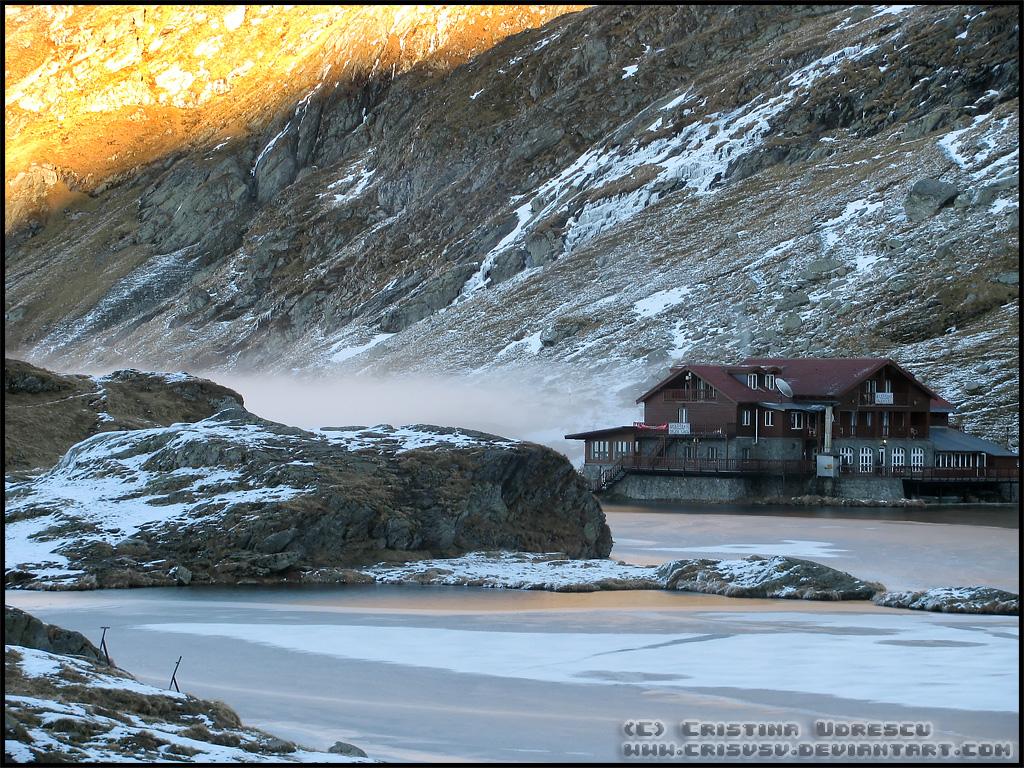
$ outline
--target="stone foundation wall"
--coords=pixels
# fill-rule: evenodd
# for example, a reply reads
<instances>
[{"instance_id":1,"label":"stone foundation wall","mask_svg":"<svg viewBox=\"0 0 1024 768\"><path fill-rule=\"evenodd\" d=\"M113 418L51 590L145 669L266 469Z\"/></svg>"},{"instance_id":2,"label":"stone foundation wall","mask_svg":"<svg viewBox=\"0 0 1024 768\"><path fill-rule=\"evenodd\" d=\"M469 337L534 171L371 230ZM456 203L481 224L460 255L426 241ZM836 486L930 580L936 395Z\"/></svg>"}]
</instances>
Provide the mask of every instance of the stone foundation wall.
<instances>
[{"instance_id":1,"label":"stone foundation wall","mask_svg":"<svg viewBox=\"0 0 1024 768\"><path fill-rule=\"evenodd\" d=\"M696 476L629 474L613 486L614 492L637 500L690 500L713 501L733 501L750 496L747 484L743 478Z\"/></svg>"},{"instance_id":2,"label":"stone foundation wall","mask_svg":"<svg viewBox=\"0 0 1024 768\"><path fill-rule=\"evenodd\" d=\"M612 492L637 500L687 500L726 502L760 498L795 497L812 494L884 502L894 501L905 497L901 480L896 478L858 477L844 477L837 480L800 475L795 476L770 475L737 477L629 474L613 486Z\"/></svg>"},{"instance_id":3,"label":"stone foundation wall","mask_svg":"<svg viewBox=\"0 0 1024 768\"><path fill-rule=\"evenodd\" d=\"M894 501L905 497L902 478L874 477L840 476L837 484L838 496L845 498L884 501Z\"/></svg>"}]
</instances>

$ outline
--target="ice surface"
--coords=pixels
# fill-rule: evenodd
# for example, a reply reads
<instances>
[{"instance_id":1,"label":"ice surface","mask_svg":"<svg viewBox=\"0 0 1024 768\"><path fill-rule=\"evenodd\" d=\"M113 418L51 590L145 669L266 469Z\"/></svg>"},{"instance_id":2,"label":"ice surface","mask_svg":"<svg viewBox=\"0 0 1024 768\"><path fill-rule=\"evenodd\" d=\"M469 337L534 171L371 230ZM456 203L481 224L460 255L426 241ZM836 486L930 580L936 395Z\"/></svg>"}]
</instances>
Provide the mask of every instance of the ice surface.
<instances>
[{"instance_id":1,"label":"ice surface","mask_svg":"<svg viewBox=\"0 0 1024 768\"><path fill-rule=\"evenodd\" d=\"M799 613L756 614L741 611L733 615L747 626L747 631L728 635L557 632L548 633L459 630L421 627L312 625L299 634L291 625L257 624L150 624L145 629L205 636L229 637L301 652L491 676L510 677L558 683L623 684L623 673L647 674L663 689L727 688L763 689L815 694L918 707L930 707L1013 712L1019 705L1018 636L979 628L969 632L925 614L919 622L907 622L905 616L866 615L810 616Z\"/></svg>"}]
</instances>

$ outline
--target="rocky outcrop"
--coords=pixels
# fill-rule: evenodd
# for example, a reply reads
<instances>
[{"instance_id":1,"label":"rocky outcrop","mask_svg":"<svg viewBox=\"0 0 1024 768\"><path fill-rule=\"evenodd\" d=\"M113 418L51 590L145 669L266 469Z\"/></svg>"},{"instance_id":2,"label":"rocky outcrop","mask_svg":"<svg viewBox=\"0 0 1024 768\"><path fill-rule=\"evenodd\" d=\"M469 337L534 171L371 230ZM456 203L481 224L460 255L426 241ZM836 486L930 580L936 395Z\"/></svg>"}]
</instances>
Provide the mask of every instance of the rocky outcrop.
<instances>
[{"instance_id":1,"label":"rocky outcrop","mask_svg":"<svg viewBox=\"0 0 1024 768\"><path fill-rule=\"evenodd\" d=\"M664 581L655 576L655 566L640 566L607 559L570 560L564 553L487 552L483 551L448 559L432 559L400 564L384 563L349 573L316 573L318 579L331 578L342 583L365 583L437 585L509 589L546 590L561 592L585 592L664 588Z\"/></svg>"},{"instance_id":2,"label":"rocky outcrop","mask_svg":"<svg viewBox=\"0 0 1024 768\"><path fill-rule=\"evenodd\" d=\"M1019 615L1019 595L995 588L978 586L937 588L923 591L896 591L883 593L875 601L876 605L887 607L929 611L935 612L1009 615Z\"/></svg>"},{"instance_id":3,"label":"rocky outcrop","mask_svg":"<svg viewBox=\"0 0 1024 768\"><path fill-rule=\"evenodd\" d=\"M915 222L920 221L935 214L942 207L952 203L959 194L959 190L956 185L934 179L922 179L915 183L908 194L904 203L904 209L908 219Z\"/></svg>"},{"instance_id":4,"label":"rocky outcrop","mask_svg":"<svg viewBox=\"0 0 1024 768\"><path fill-rule=\"evenodd\" d=\"M862 581L848 574L808 560L779 556L767 558L753 555L742 560L728 561L701 559L672 561L658 568L657 576L664 580L665 588L739 597L828 600L868 600L885 589L881 585Z\"/></svg>"},{"instance_id":5,"label":"rocky outcrop","mask_svg":"<svg viewBox=\"0 0 1024 768\"><path fill-rule=\"evenodd\" d=\"M5 644L28 647L60 655L80 656L102 664L112 664L111 660L81 633L46 623L26 612L16 607L5 605L4 626Z\"/></svg>"},{"instance_id":6,"label":"rocky outcrop","mask_svg":"<svg viewBox=\"0 0 1024 768\"><path fill-rule=\"evenodd\" d=\"M395 429L387 426L312 433L263 420L239 408L193 424L97 435L77 445L46 475L8 485L7 534L46 544L52 554L39 558L37 547L30 562L10 545L6 551L8 585L53 588L117 587L298 579L304 571L434 556L451 556L478 548L538 552L560 551L572 558L606 557L613 543L602 509L566 458L548 448L465 430L420 426ZM63 564L64 576L38 575L38 569Z\"/></svg>"},{"instance_id":7,"label":"rocky outcrop","mask_svg":"<svg viewBox=\"0 0 1024 768\"><path fill-rule=\"evenodd\" d=\"M5 471L49 469L74 444L96 433L128 429L140 429L201 420L213 415L223 408L243 406L243 398L237 392L208 380L184 374L159 374L128 369L115 371L107 376L91 377L79 374L58 374L20 360L5 358L4 427Z\"/></svg>"}]
</instances>

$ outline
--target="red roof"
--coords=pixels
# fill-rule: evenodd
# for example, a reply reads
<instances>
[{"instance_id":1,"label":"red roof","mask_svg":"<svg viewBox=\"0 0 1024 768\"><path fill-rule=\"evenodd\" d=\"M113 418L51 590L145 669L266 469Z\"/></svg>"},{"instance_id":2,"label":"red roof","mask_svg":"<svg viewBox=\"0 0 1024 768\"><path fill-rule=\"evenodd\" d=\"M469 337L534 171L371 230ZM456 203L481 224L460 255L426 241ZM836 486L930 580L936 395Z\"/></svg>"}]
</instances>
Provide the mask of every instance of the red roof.
<instances>
[{"instance_id":1,"label":"red roof","mask_svg":"<svg viewBox=\"0 0 1024 768\"><path fill-rule=\"evenodd\" d=\"M890 365L921 387L933 398L948 406L952 405L892 360L888 358L821 358L817 359L765 358L748 358L740 364L770 367L778 367L780 377L790 384L795 395L814 397L834 397L847 391L885 366Z\"/></svg>"},{"instance_id":2,"label":"red roof","mask_svg":"<svg viewBox=\"0 0 1024 768\"><path fill-rule=\"evenodd\" d=\"M732 373L745 373L749 371L740 371L738 366L689 365L674 369L671 375L637 399L638 403L644 401L657 391L671 386L682 387L687 373L689 372L703 380L734 402L791 402L789 398L774 390L752 389L747 386L745 379L739 382Z\"/></svg>"},{"instance_id":3,"label":"red roof","mask_svg":"<svg viewBox=\"0 0 1024 768\"><path fill-rule=\"evenodd\" d=\"M835 398L892 361L887 359L869 358L813 358L809 359L773 358L748 358L739 365L777 368L777 375L788 383L792 388L795 396Z\"/></svg>"},{"instance_id":4,"label":"red roof","mask_svg":"<svg viewBox=\"0 0 1024 768\"><path fill-rule=\"evenodd\" d=\"M638 399L638 403L646 400L654 393L670 386L681 386L687 372L699 377L734 402L792 402L791 398L773 390L752 389L746 385L746 374L754 372L773 373L791 386L794 397L834 399L869 377L886 365L891 365L920 386L933 398L932 407L954 407L889 358L747 358L738 364L729 366L703 365L687 365L674 367L670 376L652 388Z\"/></svg>"}]
</instances>

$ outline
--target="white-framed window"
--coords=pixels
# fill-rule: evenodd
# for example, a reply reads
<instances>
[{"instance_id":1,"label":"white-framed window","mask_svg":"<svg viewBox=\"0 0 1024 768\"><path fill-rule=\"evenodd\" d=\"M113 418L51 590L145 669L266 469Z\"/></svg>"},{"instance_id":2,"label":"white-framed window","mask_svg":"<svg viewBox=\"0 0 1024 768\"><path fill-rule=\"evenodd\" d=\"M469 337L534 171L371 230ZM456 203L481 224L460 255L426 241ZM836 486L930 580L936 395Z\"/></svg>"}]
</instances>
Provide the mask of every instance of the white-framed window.
<instances>
[{"instance_id":1,"label":"white-framed window","mask_svg":"<svg viewBox=\"0 0 1024 768\"><path fill-rule=\"evenodd\" d=\"M751 459L751 447L743 447L741 453L741 458L745 460Z\"/></svg>"},{"instance_id":2,"label":"white-framed window","mask_svg":"<svg viewBox=\"0 0 1024 768\"><path fill-rule=\"evenodd\" d=\"M873 472L873 465L874 451L869 447L862 447L860 453L860 462L859 466L860 472Z\"/></svg>"},{"instance_id":3,"label":"white-framed window","mask_svg":"<svg viewBox=\"0 0 1024 768\"><path fill-rule=\"evenodd\" d=\"M743 409L741 416L743 426L750 426L752 422L752 413L750 409Z\"/></svg>"},{"instance_id":4,"label":"white-framed window","mask_svg":"<svg viewBox=\"0 0 1024 768\"><path fill-rule=\"evenodd\" d=\"M901 468L905 466L906 458L906 450L902 447L893 447L891 454L891 463L894 468Z\"/></svg>"},{"instance_id":5,"label":"white-framed window","mask_svg":"<svg viewBox=\"0 0 1024 768\"><path fill-rule=\"evenodd\" d=\"M885 467L885 447L878 447L877 462L879 467Z\"/></svg>"},{"instance_id":6,"label":"white-framed window","mask_svg":"<svg viewBox=\"0 0 1024 768\"><path fill-rule=\"evenodd\" d=\"M970 468L974 466L974 455L970 453L960 452L937 452L935 456L936 462L936 466L942 468Z\"/></svg>"},{"instance_id":7,"label":"white-framed window","mask_svg":"<svg viewBox=\"0 0 1024 768\"><path fill-rule=\"evenodd\" d=\"M747 376L747 384L749 388L754 389L758 389L758 377L757 373L749 373Z\"/></svg>"},{"instance_id":8,"label":"white-framed window","mask_svg":"<svg viewBox=\"0 0 1024 768\"><path fill-rule=\"evenodd\" d=\"M873 393L877 392L877 381L873 380L869 380L864 382L864 389L865 393L873 394Z\"/></svg>"},{"instance_id":9,"label":"white-framed window","mask_svg":"<svg viewBox=\"0 0 1024 768\"><path fill-rule=\"evenodd\" d=\"M766 409L764 417L764 425L767 427L773 426L773 411Z\"/></svg>"},{"instance_id":10,"label":"white-framed window","mask_svg":"<svg viewBox=\"0 0 1024 768\"><path fill-rule=\"evenodd\" d=\"M872 412L868 411L864 413L864 422L866 426L871 426L872 422Z\"/></svg>"},{"instance_id":11,"label":"white-framed window","mask_svg":"<svg viewBox=\"0 0 1024 768\"><path fill-rule=\"evenodd\" d=\"M678 409L678 419L679 423L688 423L688 411L686 407L682 407Z\"/></svg>"},{"instance_id":12,"label":"white-framed window","mask_svg":"<svg viewBox=\"0 0 1024 768\"><path fill-rule=\"evenodd\" d=\"M924 465L924 457L925 453L923 447L915 447L911 449L910 456L910 465L912 469L921 469Z\"/></svg>"},{"instance_id":13,"label":"white-framed window","mask_svg":"<svg viewBox=\"0 0 1024 768\"><path fill-rule=\"evenodd\" d=\"M707 456L710 459L718 459L718 448L714 446L708 447Z\"/></svg>"},{"instance_id":14,"label":"white-framed window","mask_svg":"<svg viewBox=\"0 0 1024 768\"><path fill-rule=\"evenodd\" d=\"M850 447L842 447L839 452L841 465L844 466L852 466L853 462L853 449Z\"/></svg>"},{"instance_id":15,"label":"white-framed window","mask_svg":"<svg viewBox=\"0 0 1024 768\"><path fill-rule=\"evenodd\" d=\"M776 388L776 376L773 374L765 374L765 388L768 390L772 390Z\"/></svg>"},{"instance_id":16,"label":"white-framed window","mask_svg":"<svg viewBox=\"0 0 1024 768\"><path fill-rule=\"evenodd\" d=\"M792 411L790 414L791 429L799 430L804 428L804 413L799 411Z\"/></svg>"}]
</instances>

